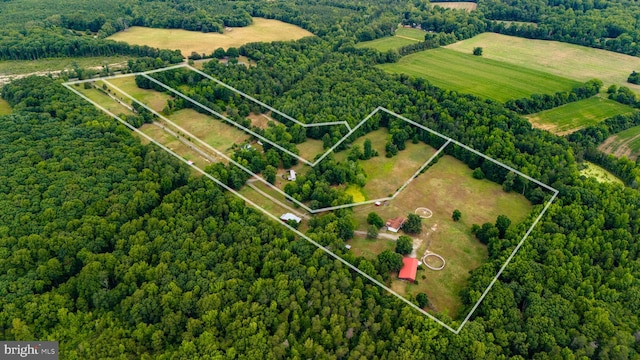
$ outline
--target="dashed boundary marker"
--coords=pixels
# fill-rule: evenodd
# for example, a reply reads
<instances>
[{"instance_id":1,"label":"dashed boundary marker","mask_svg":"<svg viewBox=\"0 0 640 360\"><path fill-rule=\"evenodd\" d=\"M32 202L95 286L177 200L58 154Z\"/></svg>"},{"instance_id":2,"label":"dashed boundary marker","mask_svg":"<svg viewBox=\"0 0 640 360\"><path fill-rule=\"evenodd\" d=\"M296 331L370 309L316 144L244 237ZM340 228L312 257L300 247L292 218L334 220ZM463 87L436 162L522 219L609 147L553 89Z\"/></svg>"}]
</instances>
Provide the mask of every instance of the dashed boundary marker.
<instances>
[{"instance_id":1,"label":"dashed boundary marker","mask_svg":"<svg viewBox=\"0 0 640 360\"><path fill-rule=\"evenodd\" d=\"M72 85L88 82L103 81L145 108L182 131L180 127L108 82L108 79L139 75L144 76L156 82L148 74L186 67L251 100L274 111L282 116L303 126L300 122L246 94L188 65L182 64L156 70L83 80L64 82L63 86L115 119L140 136L148 140L233 194L260 211L267 216L317 247L349 268L390 293L409 306L455 334L460 333L525 241L556 198L559 191L511 167L485 155L453 139L437 132L427 127L380 106L374 110L358 124L352 128L345 122L340 122L305 124L313 126L344 125L350 130L346 135L324 154L313 163L294 154L300 160L311 166L315 166L356 130L378 112L382 111L442 138L446 141L414 174L390 197L363 202L319 209L311 209L297 201L295 202L310 213L314 213L393 199L430 163L451 143L455 144L479 156L507 169L552 192L552 196L546 203L542 210L475 304L456 329L421 308L333 252L286 223L257 204L190 162L97 103L72 87ZM193 102L215 115L239 127L242 126L175 90L159 82L157 83L189 101ZM188 133L184 132L202 144L267 184L272 185L260 177L231 159L221 152ZM286 152L281 146L265 139L270 144Z\"/></svg>"}]
</instances>

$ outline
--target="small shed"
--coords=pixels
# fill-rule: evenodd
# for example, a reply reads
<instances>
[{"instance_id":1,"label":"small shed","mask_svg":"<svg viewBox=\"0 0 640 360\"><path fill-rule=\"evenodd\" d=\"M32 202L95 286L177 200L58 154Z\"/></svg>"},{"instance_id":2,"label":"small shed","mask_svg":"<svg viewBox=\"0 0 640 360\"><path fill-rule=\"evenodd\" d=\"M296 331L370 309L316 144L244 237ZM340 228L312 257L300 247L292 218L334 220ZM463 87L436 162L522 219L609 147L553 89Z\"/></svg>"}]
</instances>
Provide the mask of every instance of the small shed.
<instances>
[{"instance_id":1,"label":"small shed","mask_svg":"<svg viewBox=\"0 0 640 360\"><path fill-rule=\"evenodd\" d=\"M390 219L386 222L386 226L389 231L396 233L398 232L406 220L405 218L401 217L398 217Z\"/></svg>"},{"instance_id":2,"label":"small shed","mask_svg":"<svg viewBox=\"0 0 640 360\"><path fill-rule=\"evenodd\" d=\"M415 281L418 264L418 260L416 258L404 257L403 260L403 266L399 273L398 278L402 280L412 281L411 282Z\"/></svg>"},{"instance_id":3,"label":"small shed","mask_svg":"<svg viewBox=\"0 0 640 360\"><path fill-rule=\"evenodd\" d=\"M301 218L293 214L289 213L285 213L279 218L284 222L288 222L289 220L293 220L297 222L295 223L299 223L303 220Z\"/></svg>"},{"instance_id":4,"label":"small shed","mask_svg":"<svg viewBox=\"0 0 640 360\"><path fill-rule=\"evenodd\" d=\"M296 172L293 170L289 170L287 180L291 181L295 181L296 179Z\"/></svg>"}]
</instances>

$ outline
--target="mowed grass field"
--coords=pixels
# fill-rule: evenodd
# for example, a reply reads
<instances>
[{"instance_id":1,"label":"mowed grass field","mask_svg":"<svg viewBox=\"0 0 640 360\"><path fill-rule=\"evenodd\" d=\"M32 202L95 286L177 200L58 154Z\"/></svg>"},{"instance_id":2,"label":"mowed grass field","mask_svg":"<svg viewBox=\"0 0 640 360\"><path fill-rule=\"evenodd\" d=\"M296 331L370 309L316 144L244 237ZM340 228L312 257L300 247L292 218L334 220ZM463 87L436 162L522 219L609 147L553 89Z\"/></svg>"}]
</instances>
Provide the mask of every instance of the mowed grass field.
<instances>
[{"instance_id":1,"label":"mowed grass field","mask_svg":"<svg viewBox=\"0 0 640 360\"><path fill-rule=\"evenodd\" d=\"M475 10L477 7L477 3L473 2L431 2L432 5L449 9L457 9L469 11Z\"/></svg>"},{"instance_id":2,"label":"mowed grass field","mask_svg":"<svg viewBox=\"0 0 640 360\"><path fill-rule=\"evenodd\" d=\"M0 98L0 116L3 115L7 115L11 113L12 111L12 109L8 102L5 100Z\"/></svg>"},{"instance_id":3,"label":"mowed grass field","mask_svg":"<svg viewBox=\"0 0 640 360\"><path fill-rule=\"evenodd\" d=\"M305 159L310 160L308 161L313 161L316 155L322 154L326 151L323 146L323 142L320 140L309 138L307 138L306 141L300 144L296 144L296 147L299 151L299 155Z\"/></svg>"},{"instance_id":4,"label":"mowed grass field","mask_svg":"<svg viewBox=\"0 0 640 360\"><path fill-rule=\"evenodd\" d=\"M187 108L175 112L167 117L172 121L211 146L226 154L231 154L231 147L235 144L240 144L249 139L248 134L223 121L198 112L192 109Z\"/></svg>"},{"instance_id":5,"label":"mowed grass field","mask_svg":"<svg viewBox=\"0 0 640 360\"><path fill-rule=\"evenodd\" d=\"M640 154L640 126L636 126L616 134L605 140L598 148L604 152L619 157L625 156L632 160L636 160Z\"/></svg>"},{"instance_id":6,"label":"mowed grass field","mask_svg":"<svg viewBox=\"0 0 640 360\"><path fill-rule=\"evenodd\" d=\"M422 30L418 29L410 28L399 27L395 32L395 36L400 37L413 39L419 41L424 41L426 32Z\"/></svg>"},{"instance_id":7,"label":"mowed grass field","mask_svg":"<svg viewBox=\"0 0 640 360\"><path fill-rule=\"evenodd\" d=\"M571 44L553 41L535 40L491 33L483 33L472 38L446 46L447 49L453 50L466 54L471 54L474 47L483 47L483 58L499 61L583 82L596 78L602 80L606 87L611 84L624 85L639 93L640 86L626 83L627 76L634 70L640 70L640 58L608 51Z\"/></svg>"},{"instance_id":8,"label":"mowed grass field","mask_svg":"<svg viewBox=\"0 0 640 360\"><path fill-rule=\"evenodd\" d=\"M562 106L527 116L528 119L534 127L543 129L559 135L565 135L585 127L596 124L610 117L617 115L634 111L634 109L626 105L598 96L595 96L590 98L566 104Z\"/></svg>"},{"instance_id":9,"label":"mowed grass field","mask_svg":"<svg viewBox=\"0 0 640 360\"><path fill-rule=\"evenodd\" d=\"M479 56L473 56L471 52L465 53L443 48L439 48L415 53L402 58L396 63L379 65L383 70L393 73L405 73L410 75L424 78L439 87L475 95L499 101L527 97L535 93L542 94L552 94L558 91L566 91L579 84L579 82L537 70L505 62L502 62Z\"/></svg>"},{"instance_id":10,"label":"mowed grass field","mask_svg":"<svg viewBox=\"0 0 640 360\"><path fill-rule=\"evenodd\" d=\"M187 160L193 161L195 166L203 168L211 163L209 160L203 157L195 151L173 136L157 126L152 124L144 124L138 129L152 138ZM149 143L148 140L140 136L142 143ZM198 172L193 170L193 174L202 175Z\"/></svg>"},{"instance_id":11,"label":"mowed grass field","mask_svg":"<svg viewBox=\"0 0 640 360\"><path fill-rule=\"evenodd\" d=\"M385 157L385 145L389 134L387 128L380 128L354 141L353 146L359 146L362 150L365 139L370 139L372 143L372 147L377 151L379 155L370 159L359 161L367 177L367 182L364 187L360 189L360 196L355 192L359 189L353 187L349 189L354 199L359 198L366 200L370 200L387 197L393 194L434 154L436 150L421 142L417 144L407 141L405 150L399 151L397 155L391 158ZM335 159L341 161L347 158L348 150L339 153L335 155Z\"/></svg>"},{"instance_id":12,"label":"mowed grass field","mask_svg":"<svg viewBox=\"0 0 640 360\"><path fill-rule=\"evenodd\" d=\"M127 93L134 98L160 113L166 105L168 100L173 98L172 96L166 93L148 89L141 89L136 84L134 75L112 79L108 79L107 83L115 86L121 90ZM131 101L127 99L129 103Z\"/></svg>"},{"instance_id":13,"label":"mowed grass field","mask_svg":"<svg viewBox=\"0 0 640 360\"><path fill-rule=\"evenodd\" d=\"M584 164L586 166L584 169L580 170L580 174L589 177L593 177L599 182L613 183L617 184L624 185L623 181L608 171L601 167L597 165L587 161L585 161Z\"/></svg>"},{"instance_id":14,"label":"mowed grass field","mask_svg":"<svg viewBox=\"0 0 640 360\"><path fill-rule=\"evenodd\" d=\"M140 27L132 27L124 31L114 34L107 38L117 41L121 41L137 45L146 45L163 49L179 49L185 57L194 52L201 54L209 54L219 47L226 49L230 47L237 47L250 42L265 42L295 40L308 36L314 36L310 32L297 26L276 20L253 18L253 24L247 27L235 28L222 34L216 33L206 33L176 29L163 29Z\"/></svg>"},{"instance_id":15,"label":"mowed grass field","mask_svg":"<svg viewBox=\"0 0 640 360\"><path fill-rule=\"evenodd\" d=\"M477 241L470 231L472 225L495 221L498 215L507 215L512 221L512 226L523 221L531 213L532 205L521 194L504 192L501 186L488 180L477 180L472 177L472 170L455 158L445 155L424 173L417 177L408 187L386 206L363 205L354 209L359 230L367 230L366 217L369 212L376 212L385 220L398 216L406 216L420 206L432 210L433 216L429 219L423 219L423 232L414 238L414 243L420 243L417 253L419 258L427 249L444 257L446 261L446 267L440 271L425 270L418 273L418 285L398 280L392 281L392 288L402 294L416 294L424 291L430 299L432 310L449 315L454 318L459 314L462 304L458 294L465 286L469 277L469 272L482 264L487 258L486 246ZM462 219L458 222L451 221L451 214L456 208L462 212ZM425 279L420 278L425 274Z\"/></svg>"}]
</instances>

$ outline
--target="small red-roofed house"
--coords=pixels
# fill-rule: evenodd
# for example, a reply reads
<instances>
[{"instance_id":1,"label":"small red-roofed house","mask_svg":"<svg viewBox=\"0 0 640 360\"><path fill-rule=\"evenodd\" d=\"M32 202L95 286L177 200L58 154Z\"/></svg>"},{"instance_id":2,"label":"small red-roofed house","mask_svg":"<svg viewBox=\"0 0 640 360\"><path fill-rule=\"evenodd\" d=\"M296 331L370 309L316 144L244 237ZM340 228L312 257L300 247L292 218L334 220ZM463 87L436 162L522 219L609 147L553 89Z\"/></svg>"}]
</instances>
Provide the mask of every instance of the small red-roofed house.
<instances>
[{"instance_id":1,"label":"small red-roofed house","mask_svg":"<svg viewBox=\"0 0 640 360\"><path fill-rule=\"evenodd\" d=\"M399 279L413 282L415 281L418 264L418 260L414 258L404 257L403 262L404 265L400 271L398 277Z\"/></svg>"},{"instance_id":2,"label":"small red-roofed house","mask_svg":"<svg viewBox=\"0 0 640 360\"><path fill-rule=\"evenodd\" d=\"M396 233L398 232L406 220L406 219L402 217L398 217L396 218L390 219L386 222L386 226L389 231Z\"/></svg>"}]
</instances>

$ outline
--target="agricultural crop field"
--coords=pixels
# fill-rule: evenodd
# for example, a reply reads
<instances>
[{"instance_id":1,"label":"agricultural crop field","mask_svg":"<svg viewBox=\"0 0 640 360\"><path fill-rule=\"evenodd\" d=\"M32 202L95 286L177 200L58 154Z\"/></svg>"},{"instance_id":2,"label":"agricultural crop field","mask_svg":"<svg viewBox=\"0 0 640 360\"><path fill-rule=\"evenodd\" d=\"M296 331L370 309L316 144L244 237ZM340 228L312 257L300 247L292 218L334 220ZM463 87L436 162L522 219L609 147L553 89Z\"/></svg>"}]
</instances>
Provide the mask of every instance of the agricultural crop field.
<instances>
[{"instance_id":1,"label":"agricultural crop field","mask_svg":"<svg viewBox=\"0 0 640 360\"><path fill-rule=\"evenodd\" d=\"M314 36L310 32L294 25L275 20L259 18L253 18L253 24L247 27L235 28L222 34L216 33L206 33L176 29L165 29L141 27L131 27L125 31L119 32L109 37L111 39L137 45L146 45L163 49L179 49L185 57L194 52L201 54L209 54L219 47L226 49L230 47L237 47L250 42L265 42L295 40L308 36Z\"/></svg>"},{"instance_id":2,"label":"agricultural crop field","mask_svg":"<svg viewBox=\"0 0 640 360\"><path fill-rule=\"evenodd\" d=\"M476 2L432 2L431 5L450 9L454 9L470 11L474 10L478 7Z\"/></svg>"},{"instance_id":3,"label":"agricultural crop field","mask_svg":"<svg viewBox=\"0 0 640 360\"><path fill-rule=\"evenodd\" d=\"M542 40L535 40L491 33L483 33L472 38L446 46L447 49L454 50L466 54L471 54L474 47L483 47L483 58L491 59L583 82L596 78L602 80L606 87L611 84L624 85L640 93L640 86L626 83L627 76L634 70L640 70L640 58L604 50L566 43Z\"/></svg>"},{"instance_id":4,"label":"agricultural crop field","mask_svg":"<svg viewBox=\"0 0 640 360\"><path fill-rule=\"evenodd\" d=\"M595 96L590 98L566 104L559 107L533 114L527 117L534 127L543 129L559 135L565 135L587 126L593 125L613 116L634 111L634 109L626 105L598 96Z\"/></svg>"},{"instance_id":5,"label":"agricultural crop field","mask_svg":"<svg viewBox=\"0 0 640 360\"><path fill-rule=\"evenodd\" d=\"M578 85L579 82L544 72L509 63L472 55L470 50L468 54L448 49L440 48L416 53L403 57L396 63L379 65L386 71L394 73L404 73L426 79L436 86L501 101L518 98L527 97L535 93L542 94L552 94L558 91L567 91Z\"/></svg>"},{"instance_id":6,"label":"agricultural crop field","mask_svg":"<svg viewBox=\"0 0 640 360\"><path fill-rule=\"evenodd\" d=\"M599 147L600 150L606 153L614 155L618 157L626 156L628 158L633 160L637 159L640 154L640 126L636 126L616 134L605 140Z\"/></svg>"},{"instance_id":7,"label":"agricultural crop field","mask_svg":"<svg viewBox=\"0 0 640 360\"><path fill-rule=\"evenodd\" d=\"M512 227L526 219L532 209L531 203L518 193L505 193L501 186L488 180L477 180L472 177L472 170L462 162L446 154L425 172L412 181L408 187L386 206L363 205L354 209L359 230L367 230L366 217L369 212L376 212L384 219L407 215L419 207L426 207L434 213L430 219L423 219L423 230L418 236L414 236L414 244L419 244L417 254L422 255L427 249L444 257L447 262L446 267L440 271L418 271L418 285L399 280L392 282L392 288L403 295L426 292L434 310L455 317L461 309L462 305L458 293L464 287L469 276L469 271L479 266L486 260L487 254L486 246L480 243L471 233L471 225L489 222L494 223L498 215L506 215L512 220ZM452 222L451 216L454 209L460 210L463 216L459 222ZM423 280L420 275L426 275Z\"/></svg>"}]
</instances>

